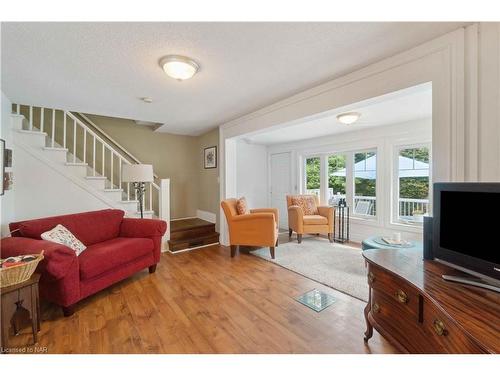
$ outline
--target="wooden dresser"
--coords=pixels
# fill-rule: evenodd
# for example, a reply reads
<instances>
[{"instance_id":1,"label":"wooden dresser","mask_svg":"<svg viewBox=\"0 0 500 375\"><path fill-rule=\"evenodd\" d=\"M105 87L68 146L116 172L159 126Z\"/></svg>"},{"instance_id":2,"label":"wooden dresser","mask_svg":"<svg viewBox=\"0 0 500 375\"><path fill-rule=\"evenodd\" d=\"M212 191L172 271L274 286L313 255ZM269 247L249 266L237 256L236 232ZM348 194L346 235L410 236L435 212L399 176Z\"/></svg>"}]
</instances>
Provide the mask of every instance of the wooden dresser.
<instances>
[{"instance_id":1,"label":"wooden dresser","mask_svg":"<svg viewBox=\"0 0 500 375\"><path fill-rule=\"evenodd\" d=\"M422 251L407 249L373 249L362 252L368 264L369 301L365 309L367 328L364 341L370 340L374 328L397 348L404 353L500 353L500 293L470 286L444 281L441 274L460 274L460 272L434 261L422 261Z\"/></svg>"}]
</instances>

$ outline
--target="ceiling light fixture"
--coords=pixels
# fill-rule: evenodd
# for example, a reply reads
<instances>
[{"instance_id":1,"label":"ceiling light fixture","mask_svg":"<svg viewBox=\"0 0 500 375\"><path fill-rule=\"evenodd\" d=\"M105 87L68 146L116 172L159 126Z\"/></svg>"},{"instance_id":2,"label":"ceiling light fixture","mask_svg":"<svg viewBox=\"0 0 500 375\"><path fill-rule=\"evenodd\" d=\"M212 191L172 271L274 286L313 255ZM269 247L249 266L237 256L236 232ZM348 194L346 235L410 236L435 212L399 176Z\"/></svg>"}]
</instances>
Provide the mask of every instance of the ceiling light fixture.
<instances>
[{"instance_id":1,"label":"ceiling light fixture","mask_svg":"<svg viewBox=\"0 0 500 375\"><path fill-rule=\"evenodd\" d=\"M141 97L140 99L144 102L149 104L153 102L153 99L149 97Z\"/></svg>"},{"instance_id":2,"label":"ceiling light fixture","mask_svg":"<svg viewBox=\"0 0 500 375\"><path fill-rule=\"evenodd\" d=\"M358 120L361 116L361 114L357 112L346 112L348 113L344 113L337 115L337 120L343 124L349 125L352 124Z\"/></svg>"},{"instance_id":3,"label":"ceiling light fixture","mask_svg":"<svg viewBox=\"0 0 500 375\"><path fill-rule=\"evenodd\" d=\"M193 77L195 73L199 70L199 65L193 60L187 57L178 55L170 55L163 57L160 61L160 65L166 74L170 77L180 81L189 79Z\"/></svg>"}]
</instances>

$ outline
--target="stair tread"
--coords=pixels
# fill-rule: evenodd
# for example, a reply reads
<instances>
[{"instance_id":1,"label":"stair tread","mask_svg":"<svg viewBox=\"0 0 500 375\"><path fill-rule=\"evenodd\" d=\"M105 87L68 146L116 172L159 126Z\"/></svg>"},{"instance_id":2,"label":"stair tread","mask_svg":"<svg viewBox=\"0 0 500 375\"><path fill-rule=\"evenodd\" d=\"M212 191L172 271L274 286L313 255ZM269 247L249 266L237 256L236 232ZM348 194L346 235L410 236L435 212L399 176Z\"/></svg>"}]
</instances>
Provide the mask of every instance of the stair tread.
<instances>
[{"instance_id":1,"label":"stair tread","mask_svg":"<svg viewBox=\"0 0 500 375\"><path fill-rule=\"evenodd\" d=\"M106 180L107 178L103 176L85 176L85 179L94 180Z\"/></svg>"},{"instance_id":2,"label":"stair tread","mask_svg":"<svg viewBox=\"0 0 500 375\"><path fill-rule=\"evenodd\" d=\"M44 132L33 130L17 129L18 132L27 134L31 134L47 136L47 134L48 133Z\"/></svg>"},{"instance_id":3,"label":"stair tread","mask_svg":"<svg viewBox=\"0 0 500 375\"><path fill-rule=\"evenodd\" d=\"M51 147L45 147L42 149L52 151L63 151L67 152L68 150L67 148Z\"/></svg>"},{"instance_id":4,"label":"stair tread","mask_svg":"<svg viewBox=\"0 0 500 375\"><path fill-rule=\"evenodd\" d=\"M120 201L120 203L139 203L139 201L137 200L124 200Z\"/></svg>"},{"instance_id":5,"label":"stair tread","mask_svg":"<svg viewBox=\"0 0 500 375\"><path fill-rule=\"evenodd\" d=\"M123 189L119 188L115 188L117 189L103 189L104 192L123 192Z\"/></svg>"},{"instance_id":6,"label":"stair tread","mask_svg":"<svg viewBox=\"0 0 500 375\"><path fill-rule=\"evenodd\" d=\"M65 165L70 166L88 166L88 163L80 163L70 162L66 162Z\"/></svg>"},{"instance_id":7,"label":"stair tread","mask_svg":"<svg viewBox=\"0 0 500 375\"><path fill-rule=\"evenodd\" d=\"M187 239L172 239L168 240L169 243L174 244L180 243L191 242L197 241L213 237L218 237L220 234L218 232L214 232L206 235L194 237Z\"/></svg>"},{"instance_id":8,"label":"stair tread","mask_svg":"<svg viewBox=\"0 0 500 375\"><path fill-rule=\"evenodd\" d=\"M180 232L189 230L194 229L215 226L215 224L201 219L195 218L191 218L193 219L189 219L175 220L171 221L171 233Z\"/></svg>"}]
</instances>

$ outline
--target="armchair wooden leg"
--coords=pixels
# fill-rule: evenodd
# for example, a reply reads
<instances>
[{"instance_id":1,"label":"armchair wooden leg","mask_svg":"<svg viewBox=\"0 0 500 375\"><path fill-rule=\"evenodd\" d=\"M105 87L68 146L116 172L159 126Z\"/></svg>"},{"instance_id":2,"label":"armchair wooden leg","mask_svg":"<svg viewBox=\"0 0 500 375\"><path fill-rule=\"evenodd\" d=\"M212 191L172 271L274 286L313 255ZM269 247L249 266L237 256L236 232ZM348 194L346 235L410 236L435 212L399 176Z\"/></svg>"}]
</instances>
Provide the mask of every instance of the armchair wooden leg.
<instances>
[{"instance_id":1,"label":"armchair wooden leg","mask_svg":"<svg viewBox=\"0 0 500 375\"><path fill-rule=\"evenodd\" d=\"M289 239L291 239L293 231L290 227L289 230Z\"/></svg>"},{"instance_id":2,"label":"armchair wooden leg","mask_svg":"<svg viewBox=\"0 0 500 375\"><path fill-rule=\"evenodd\" d=\"M149 266L148 270L149 268L149 273L151 274L155 272L156 270L157 265L155 264L151 266Z\"/></svg>"},{"instance_id":3,"label":"armchair wooden leg","mask_svg":"<svg viewBox=\"0 0 500 375\"><path fill-rule=\"evenodd\" d=\"M231 250L231 257L234 257L235 256L238 249L238 246L236 245L232 245L230 246Z\"/></svg>"},{"instance_id":4,"label":"armchair wooden leg","mask_svg":"<svg viewBox=\"0 0 500 375\"><path fill-rule=\"evenodd\" d=\"M270 252L272 260L273 259L275 259L275 247L270 247Z\"/></svg>"},{"instance_id":5,"label":"armchair wooden leg","mask_svg":"<svg viewBox=\"0 0 500 375\"><path fill-rule=\"evenodd\" d=\"M275 246L278 247L279 245L279 239L276 239L276 243Z\"/></svg>"},{"instance_id":6,"label":"armchair wooden leg","mask_svg":"<svg viewBox=\"0 0 500 375\"><path fill-rule=\"evenodd\" d=\"M299 244L302 242L302 234L297 234L297 240Z\"/></svg>"},{"instance_id":7,"label":"armchair wooden leg","mask_svg":"<svg viewBox=\"0 0 500 375\"><path fill-rule=\"evenodd\" d=\"M334 238L333 233L328 233L328 238L330 242L331 243L335 242L334 241Z\"/></svg>"}]
</instances>

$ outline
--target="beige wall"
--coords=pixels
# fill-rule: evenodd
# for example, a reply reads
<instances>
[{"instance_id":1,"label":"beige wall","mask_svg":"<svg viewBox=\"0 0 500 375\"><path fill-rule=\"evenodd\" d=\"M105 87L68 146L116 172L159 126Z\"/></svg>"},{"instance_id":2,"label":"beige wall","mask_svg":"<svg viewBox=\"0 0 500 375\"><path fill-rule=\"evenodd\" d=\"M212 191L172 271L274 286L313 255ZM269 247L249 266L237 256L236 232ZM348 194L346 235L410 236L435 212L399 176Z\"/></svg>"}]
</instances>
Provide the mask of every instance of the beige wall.
<instances>
[{"instance_id":1,"label":"beige wall","mask_svg":"<svg viewBox=\"0 0 500 375\"><path fill-rule=\"evenodd\" d=\"M203 148L211 146L218 146L219 136L218 128L214 129L203 135L196 137L154 132L150 127L137 125L134 121L130 120L93 115L86 115L100 128L143 163L152 163L155 173L161 178L171 178L171 217L176 218L196 216L198 209L217 214L217 228L219 221L219 203L218 168L212 169L204 169L203 158Z\"/></svg>"},{"instance_id":2,"label":"beige wall","mask_svg":"<svg viewBox=\"0 0 500 375\"><path fill-rule=\"evenodd\" d=\"M217 146L217 162L219 162L219 129L216 128L198 137L198 166L199 180L198 184L199 188L199 194L198 209L216 214L216 228L218 231L219 225L219 215L220 211L219 206L219 184L218 180L219 172L219 165L213 169L204 169L204 149L213 146Z\"/></svg>"},{"instance_id":3,"label":"beige wall","mask_svg":"<svg viewBox=\"0 0 500 375\"><path fill-rule=\"evenodd\" d=\"M94 123L142 162L154 165L154 172L161 178L171 178L171 218L195 216L198 208L198 191L199 159L198 138L194 137L154 132L150 127L137 125L131 120L92 115L87 115Z\"/></svg>"}]
</instances>

